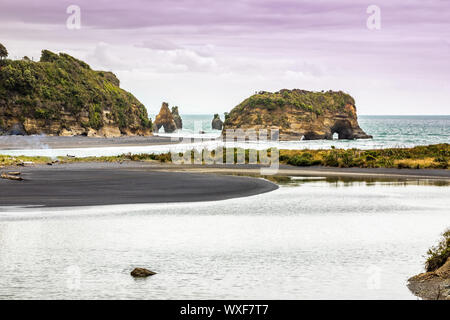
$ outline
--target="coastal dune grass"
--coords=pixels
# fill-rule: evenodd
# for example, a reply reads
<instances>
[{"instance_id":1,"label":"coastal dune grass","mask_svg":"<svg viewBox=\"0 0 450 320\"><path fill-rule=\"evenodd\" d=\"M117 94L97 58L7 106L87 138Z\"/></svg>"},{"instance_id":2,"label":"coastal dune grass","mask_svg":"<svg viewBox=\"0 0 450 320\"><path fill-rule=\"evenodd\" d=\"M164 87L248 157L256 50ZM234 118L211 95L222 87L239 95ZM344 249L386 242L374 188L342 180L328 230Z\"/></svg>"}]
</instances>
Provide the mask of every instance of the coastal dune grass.
<instances>
[{"instance_id":1,"label":"coastal dune grass","mask_svg":"<svg viewBox=\"0 0 450 320\"><path fill-rule=\"evenodd\" d=\"M421 146L417 146L413 148L396 148L365 150L353 149L305 150L279 150L279 163L302 167L313 166L339 167L344 168L352 167L367 168L397 168L401 169L405 168L418 169L448 169L450 158L450 144L436 144L438 145ZM59 163L84 162L110 162L133 161L145 161L172 162L172 157L170 153L154 154L134 154L129 153L116 156L84 157L82 158L68 157L57 157ZM12 166L28 161L38 164L46 163L50 163L55 160L47 157L33 157L0 155L0 166ZM244 154L245 163L249 163L250 155L250 151L236 148L224 149L223 156L224 164L226 161L226 156L229 152L233 153L234 162L240 155ZM202 153L197 151L192 150L190 156L190 160L197 159L199 156L203 164L206 152ZM218 151L214 150L207 150L210 155L215 156ZM185 162L189 163L189 151L184 155ZM257 161L259 163L263 162L261 153L258 153ZM269 157L273 150L269 149L267 153ZM182 152L178 156L183 157Z\"/></svg>"},{"instance_id":2,"label":"coastal dune grass","mask_svg":"<svg viewBox=\"0 0 450 320\"><path fill-rule=\"evenodd\" d=\"M438 145L421 146L417 146L413 148L393 148L368 150L350 149L308 150L280 150L280 162L296 166L311 166L318 165L332 167L349 167L372 168L400 168L423 169L428 168L439 169L448 169L450 157L450 144L436 144Z\"/></svg>"}]
</instances>

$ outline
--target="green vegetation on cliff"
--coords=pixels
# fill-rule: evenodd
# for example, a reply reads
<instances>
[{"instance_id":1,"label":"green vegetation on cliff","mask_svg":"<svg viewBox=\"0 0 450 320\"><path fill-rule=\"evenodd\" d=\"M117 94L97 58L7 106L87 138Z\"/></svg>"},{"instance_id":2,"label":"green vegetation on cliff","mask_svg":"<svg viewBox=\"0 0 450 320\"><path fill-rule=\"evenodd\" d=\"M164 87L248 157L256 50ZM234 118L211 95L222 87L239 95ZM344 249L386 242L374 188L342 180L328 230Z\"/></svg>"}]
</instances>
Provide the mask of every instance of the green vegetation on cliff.
<instances>
[{"instance_id":1,"label":"green vegetation on cliff","mask_svg":"<svg viewBox=\"0 0 450 320\"><path fill-rule=\"evenodd\" d=\"M71 116L77 119L81 118L81 113L88 114L89 121L80 124L84 127L99 129L104 125L105 119L103 112L107 111L108 115L107 120L124 129L131 127L146 130L151 128L151 122L148 117L146 109L131 93L119 88L119 81L113 73L92 70L88 64L64 53L56 54L44 49L39 62L34 62L25 57L21 60L12 60L6 59L0 61L0 110L4 117L12 116L21 119L29 118L63 122L63 116Z\"/></svg>"},{"instance_id":2,"label":"green vegetation on cliff","mask_svg":"<svg viewBox=\"0 0 450 320\"><path fill-rule=\"evenodd\" d=\"M349 95L341 91L332 91L314 92L298 89L290 90L284 89L274 93L262 91L255 94L245 100L230 112L231 117L235 113L245 112L255 108L259 108L273 111L278 109L291 108L315 113L319 115L323 113L323 109L325 106L328 110L335 111L343 111L347 104L354 105L355 103L354 99Z\"/></svg>"}]
</instances>

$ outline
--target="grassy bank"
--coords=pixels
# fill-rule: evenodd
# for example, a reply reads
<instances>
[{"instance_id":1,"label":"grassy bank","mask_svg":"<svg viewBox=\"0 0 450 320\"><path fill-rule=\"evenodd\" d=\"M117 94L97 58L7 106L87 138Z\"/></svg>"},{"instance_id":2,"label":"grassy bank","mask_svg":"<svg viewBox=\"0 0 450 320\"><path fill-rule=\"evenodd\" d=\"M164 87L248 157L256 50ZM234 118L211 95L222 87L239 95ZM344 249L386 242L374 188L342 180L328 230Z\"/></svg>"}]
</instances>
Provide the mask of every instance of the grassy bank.
<instances>
[{"instance_id":1,"label":"grassy bank","mask_svg":"<svg viewBox=\"0 0 450 320\"><path fill-rule=\"evenodd\" d=\"M427 146L419 146L412 148L396 148L365 150L351 149L347 150L341 149L319 150L279 150L279 156L280 163L298 166L354 167L365 168L381 168L448 169L450 158L450 144L438 144ZM171 162L172 158L170 153L164 153L162 154L123 154L118 156L74 158L70 157L58 157L58 161L62 163L81 162L110 162L133 161L148 161ZM45 157L30 157L20 156L16 157L0 155L0 166L9 166L18 165L24 162L30 161L37 164L41 164L50 163L55 160ZM228 152L233 152L235 161L240 150L234 149L228 149L223 152L224 163ZM249 150L245 150L245 162L249 163ZM191 152L191 158L194 158L194 152ZM261 161L258 154L258 162Z\"/></svg>"},{"instance_id":2,"label":"grassy bank","mask_svg":"<svg viewBox=\"0 0 450 320\"><path fill-rule=\"evenodd\" d=\"M412 148L393 148L366 150L350 149L346 150L342 149L318 150L280 150L280 162L296 166L312 166L317 165L331 167L349 167L372 168L407 168L418 169L422 168L443 169L449 169L450 151L450 144L436 144L438 145L420 146Z\"/></svg>"},{"instance_id":3,"label":"grassy bank","mask_svg":"<svg viewBox=\"0 0 450 320\"><path fill-rule=\"evenodd\" d=\"M448 258L450 258L450 227L442 235L440 242L435 246L429 249L427 253L427 259L425 267L427 272L435 271L436 270L443 265L444 265Z\"/></svg>"}]
</instances>

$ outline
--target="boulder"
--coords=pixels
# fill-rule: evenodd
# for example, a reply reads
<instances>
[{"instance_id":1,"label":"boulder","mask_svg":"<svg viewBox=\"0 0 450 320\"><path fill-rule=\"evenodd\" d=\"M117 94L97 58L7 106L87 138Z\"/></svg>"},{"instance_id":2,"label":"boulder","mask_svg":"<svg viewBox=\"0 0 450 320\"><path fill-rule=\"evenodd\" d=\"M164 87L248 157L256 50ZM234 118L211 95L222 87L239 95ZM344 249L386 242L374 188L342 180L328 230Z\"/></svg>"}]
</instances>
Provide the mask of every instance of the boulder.
<instances>
[{"instance_id":1,"label":"boulder","mask_svg":"<svg viewBox=\"0 0 450 320\"><path fill-rule=\"evenodd\" d=\"M131 276L136 277L146 277L151 276L156 274L156 273L144 268L136 268L131 272Z\"/></svg>"},{"instance_id":2,"label":"boulder","mask_svg":"<svg viewBox=\"0 0 450 320\"><path fill-rule=\"evenodd\" d=\"M164 102L163 102L162 106L158 115L156 116L154 124L154 131L159 133L159 129L163 126L165 133L170 133L174 132L177 128L177 126L171 112L170 112L168 103Z\"/></svg>"},{"instance_id":3,"label":"boulder","mask_svg":"<svg viewBox=\"0 0 450 320\"><path fill-rule=\"evenodd\" d=\"M177 130L178 129L182 129L182 120L180 114L179 116L178 106L174 106L176 107L172 107L171 112L173 118L175 122Z\"/></svg>"},{"instance_id":4,"label":"boulder","mask_svg":"<svg viewBox=\"0 0 450 320\"><path fill-rule=\"evenodd\" d=\"M223 123L221 119L220 118L219 114L214 114L214 117L211 124L212 128L212 129L217 130L222 130L223 126Z\"/></svg>"}]
</instances>

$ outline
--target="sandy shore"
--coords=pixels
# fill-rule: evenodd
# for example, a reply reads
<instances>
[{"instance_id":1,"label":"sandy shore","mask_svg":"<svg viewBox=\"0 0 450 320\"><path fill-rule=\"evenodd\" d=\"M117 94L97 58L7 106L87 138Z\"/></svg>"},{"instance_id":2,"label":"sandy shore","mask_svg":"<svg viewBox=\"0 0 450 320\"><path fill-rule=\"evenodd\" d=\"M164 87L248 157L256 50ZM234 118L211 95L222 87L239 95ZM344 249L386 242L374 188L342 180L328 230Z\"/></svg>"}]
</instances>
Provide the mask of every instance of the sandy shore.
<instances>
[{"instance_id":1,"label":"sandy shore","mask_svg":"<svg viewBox=\"0 0 450 320\"><path fill-rule=\"evenodd\" d=\"M240 177L231 175L248 175L259 176L260 168L254 165L210 166L196 166L165 164L157 162L140 162L128 161L121 163L104 163L100 162L86 163L57 164L52 166L40 165L25 167L3 168L1 172L20 171L24 181L15 181L0 179L0 206L46 206L50 207L85 206L116 204L213 201L254 195L275 190L278 186L266 180L248 177ZM306 167L297 167L282 165L277 172L277 176L304 176L337 177L361 179L370 178L411 180L416 179L425 179L450 181L450 170L344 168Z\"/></svg>"},{"instance_id":2,"label":"sandy shore","mask_svg":"<svg viewBox=\"0 0 450 320\"><path fill-rule=\"evenodd\" d=\"M58 165L50 167L42 166L25 167L20 169L24 181L15 181L0 179L0 206L41 206L52 207L85 206L117 204L158 203L206 201L221 200L254 195L275 190L278 186L266 180L247 177L239 177L220 175L177 172L166 172L154 170L150 167L123 164L83 163L68 165Z\"/></svg>"}]
</instances>

